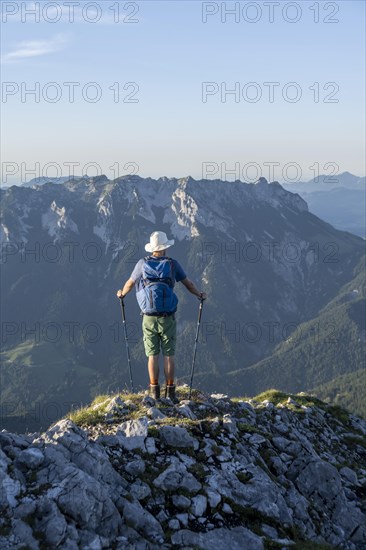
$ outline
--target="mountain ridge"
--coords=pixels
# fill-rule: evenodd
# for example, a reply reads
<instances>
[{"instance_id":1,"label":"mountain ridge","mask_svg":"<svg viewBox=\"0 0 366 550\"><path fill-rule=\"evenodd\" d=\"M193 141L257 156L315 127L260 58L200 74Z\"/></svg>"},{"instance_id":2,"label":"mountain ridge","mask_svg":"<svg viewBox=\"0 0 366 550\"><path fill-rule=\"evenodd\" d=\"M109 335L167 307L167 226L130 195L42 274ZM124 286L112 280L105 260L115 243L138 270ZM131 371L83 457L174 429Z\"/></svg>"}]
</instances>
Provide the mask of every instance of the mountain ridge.
<instances>
[{"instance_id":1,"label":"mountain ridge","mask_svg":"<svg viewBox=\"0 0 366 550\"><path fill-rule=\"evenodd\" d=\"M258 384L266 380L266 385L275 386L280 390L285 391L313 390L316 394L316 386L329 384L333 378L337 379L360 369L366 370L365 357L366 327L365 321L366 317L366 281L364 269L365 261L365 256L354 270L354 278L343 287L334 299L326 304L313 319L298 325L292 336L280 342L270 355L244 371L228 372L227 376L232 378L231 386L240 383L243 378L251 395L261 388ZM313 341L319 342L324 341L324 345L312 346ZM361 403L358 414L364 414L364 409ZM333 369L333 375L329 377L329 369ZM344 315L344 321L340 321Z\"/></svg>"},{"instance_id":2,"label":"mountain ridge","mask_svg":"<svg viewBox=\"0 0 366 550\"><path fill-rule=\"evenodd\" d=\"M357 176L347 171L345 171L340 173L331 175L327 174L321 174L307 181L289 182L282 183L283 186L291 188L291 186L304 186L308 185L310 189L312 184L316 184L318 188L324 185L329 187L327 188L334 188L334 186L342 187L343 186L348 187L364 185L366 181L366 177ZM19 184L12 184L15 185L25 187L29 187L35 185L42 185L48 182L56 184L62 184L69 180L77 181L82 179L86 180L96 178L105 178L109 181L113 181L103 174L99 174L98 176L91 176L85 175L81 176L69 175L71 176L50 177L42 176L34 178L26 182ZM175 179L177 180L187 178L195 179L189 175L178 178L163 176L154 179L160 180ZM144 178L136 174L134 175L124 175L114 179L128 178L136 176L137 178L144 179L149 179L148 177Z\"/></svg>"}]
</instances>

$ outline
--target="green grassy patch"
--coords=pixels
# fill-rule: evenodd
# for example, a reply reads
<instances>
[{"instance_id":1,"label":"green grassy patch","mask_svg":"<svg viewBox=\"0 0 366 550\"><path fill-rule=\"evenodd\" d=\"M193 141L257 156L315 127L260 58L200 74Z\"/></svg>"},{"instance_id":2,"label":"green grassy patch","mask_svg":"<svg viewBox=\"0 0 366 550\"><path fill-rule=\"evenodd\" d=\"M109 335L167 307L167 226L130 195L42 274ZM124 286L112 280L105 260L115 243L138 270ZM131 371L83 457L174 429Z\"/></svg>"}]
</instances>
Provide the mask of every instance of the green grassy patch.
<instances>
[{"instance_id":1,"label":"green grassy patch","mask_svg":"<svg viewBox=\"0 0 366 550\"><path fill-rule=\"evenodd\" d=\"M120 392L110 395L106 394L102 394L95 397L90 405L85 407L81 407L68 413L65 418L72 420L76 424L80 426L89 425L94 425L104 421L107 407L111 400L115 397L119 396L124 402L129 401L135 406L141 405L141 401L143 397L143 394L135 394ZM124 415L124 420L140 417L141 413L138 409L131 409L128 414Z\"/></svg>"},{"instance_id":2,"label":"green grassy patch","mask_svg":"<svg viewBox=\"0 0 366 550\"><path fill-rule=\"evenodd\" d=\"M348 428L350 426L350 422L349 413L347 410L342 407L338 405L327 405L329 406L325 406L325 410L344 425Z\"/></svg>"},{"instance_id":3,"label":"green grassy patch","mask_svg":"<svg viewBox=\"0 0 366 550\"><path fill-rule=\"evenodd\" d=\"M8 523L8 525L4 525L0 526L0 536L4 536L5 537L10 535L11 533L11 527Z\"/></svg>"},{"instance_id":4,"label":"green grassy patch","mask_svg":"<svg viewBox=\"0 0 366 550\"><path fill-rule=\"evenodd\" d=\"M347 443L347 446L351 448L351 449L355 449L358 445L366 449L366 438L361 436L357 436L347 435L343 437L343 441Z\"/></svg>"},{"instance_id":5,"label":"green grassy patch","mask_svg":"<svg viewBox=\"0 0 366 550\"><path fill-rule=\"evenodd\" d=\"M282 530L280 523L274 519L253 508L241 505L229 498L225 497L222 501L228 503L237 517L241 524L248 527L252 531L258 535L262 535L262 523L265 523L279 530Z\"/></svg>"},{"instance_id":6,"label":"green grassy patch","mask_svg":"<svg viewBox=\"0 0 366 550\"><path fill-rule=\"evenodd\" d=\"M148 426L148 436L151 437L158 438L159 434L159 429L155 426L152 425Z\"/></svg>"},{"instance_id":7,"label":"green grassy patch","mask_svg":"<svg viewBox=\"0 0 366 550\"><path fill-rule=\"evenodd\" d=\"M245 484L249 482L253 477L253 476L254 475L249 472L238 472L237 471L236 476L241 483Z\"/></svg>"},{"instance_id":8,"label":"green grassy patch","mask_svg":"<svg viewBox=\"0 0 366 550\"><path fill-rule=\"evenodd\" d=\"M189 399L189 394L190 390L189 386L185 386L181 385L176 387L176 392L179 398L183 400L185 399ZM207 396L204 395L200 390L194 389L192 387L191 399L195 401L207 400Z\"/></svg>"},{"instance_id":9,"label":"green grassy patch","mask_svg":"<svg viewBox=\"0 0 366 550\"><path fill-rule=\"evenodd\" d=\"M324 409L327 405L323 402L312 395L300 393L294 394L282 392L274 389L270 389L259 394L253 398L255 401L260 402L267 400L276 405L282 404L288 406L287 400L290 397L300 405L311 407L319 407Z\"/></svg>"},{"instance_id":10,"label":"green grassy patch","mask_svg":"<svg viewBox=\"0 0 366 550\"><path fill-rule=\"evenodd\" d=\"M189 467L188 469L199 481L203 482L208 474L205 467L200 463L196 463Z\"/></svg>"}]
</instances>

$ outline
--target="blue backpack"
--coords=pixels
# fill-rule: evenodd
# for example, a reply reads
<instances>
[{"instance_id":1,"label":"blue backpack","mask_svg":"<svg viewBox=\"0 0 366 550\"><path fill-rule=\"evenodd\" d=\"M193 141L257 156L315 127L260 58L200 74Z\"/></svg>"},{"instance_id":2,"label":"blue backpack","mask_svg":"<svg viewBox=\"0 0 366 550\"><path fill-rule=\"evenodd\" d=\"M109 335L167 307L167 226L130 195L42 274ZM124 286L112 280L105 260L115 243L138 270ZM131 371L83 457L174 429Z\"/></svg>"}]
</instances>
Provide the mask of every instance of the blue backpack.
<instances>
[{"instance_id":1,"label":"blue backpack","mask_svg":"<svg viewBox=\"0 0 366 550\"><path fill-rule=\"evenodd\" d=\"M175 282L174 265L172 259L149 256L144 258L144 262L139 287L136 293L137 300L142 313L150 315L168 313L173 313L177 310L178 299L173 290Z\"/></svg>"}]
</instances>

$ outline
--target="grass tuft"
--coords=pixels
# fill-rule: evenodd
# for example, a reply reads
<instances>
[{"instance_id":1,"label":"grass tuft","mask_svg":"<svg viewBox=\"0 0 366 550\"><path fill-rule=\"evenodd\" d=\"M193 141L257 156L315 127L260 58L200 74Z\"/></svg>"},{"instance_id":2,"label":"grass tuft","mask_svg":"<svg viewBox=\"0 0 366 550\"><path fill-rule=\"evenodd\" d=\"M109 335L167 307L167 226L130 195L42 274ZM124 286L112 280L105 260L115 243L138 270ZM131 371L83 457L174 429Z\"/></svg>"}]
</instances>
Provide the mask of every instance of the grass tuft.
<instances>
[{"instance_id":1,"label":"grass tuft","mask_svg":"<svg viewBox=\"0 0 366 550\"><path fill-rule=\"evenodd\" d=\"M270 389L259 394L255 397L253 399L258 402L262 401L267 400L277 406L280 403L285 405L289 397L290 397L300 405L311 407L315 407L326 408L327 404L320 400L315 397L314 395L301 393L294 394L282 392L274 389Z\"/></svg>"},{"instance_id":2,"label":"grass tuft","mask_svg":"<svg viewBox=\"0 0 366 550\"><path fill-rule=\"evenodd\" d=\"M85 407L81 407L68 413L65 418L72 420L76 424L80 426L90 425L94 425L104 421L105 420L106 408L112 399L118 396L125 402L128 401L134 405L139 406L144 395L143 393L135 394L124 392L119 392L112 394L102 394L95 397L90 405ZM127 418L140 416L140 412L131 410Z\"/></svg>"}]
</instances>

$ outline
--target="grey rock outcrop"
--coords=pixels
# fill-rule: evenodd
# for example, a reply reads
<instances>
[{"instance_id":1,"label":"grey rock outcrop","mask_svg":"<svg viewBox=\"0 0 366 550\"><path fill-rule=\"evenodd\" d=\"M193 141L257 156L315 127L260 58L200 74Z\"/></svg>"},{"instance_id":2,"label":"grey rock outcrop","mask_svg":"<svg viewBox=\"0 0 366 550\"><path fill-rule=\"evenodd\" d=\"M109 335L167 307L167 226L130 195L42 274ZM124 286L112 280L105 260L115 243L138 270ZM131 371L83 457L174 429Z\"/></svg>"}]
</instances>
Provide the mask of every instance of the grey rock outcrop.
<instances>
[{"instance_id":1,"label":"grey rock outcrop","mask_svg":"<svg viewBox=\"0 0 366 550\"><path fill-rule=\"evenodd\" d=\"M338 418L328 405L303 394L278 398L275 392L269 392L268 398L262 401L248 400L234 401L221 394L203 395L177 406L167 401L154 402L140 394L126 400L118 395L102 402L105 420L84 425L78 417L62 419L40 434L12 434L3 430L0 434L0 547L9 550L56 548L67 550L117 548L153 550L175 548L262 550L269 547L286 548L326 544L345 550L360 550L366 547L366 466L366 421L344 412ZM90 407L87 417L92 417L94 408ZM183 386L177 393L187 394Z\"/></svg>"},{"instance_id":2,"label":"grey rock outcrop","mask_svg":"<svg viewBox=\"0 0 366 550\"><path fill-rule=\"evenodd\" d=\"M230 550L260 550L264 550L264 545L262 539L244 527L237 527L230 529L217 529L204 533L197 533L187 530L179 531L172 536L172 542L180 547L198 547L203 550L217 550L221 548L230 548Z\"/></svg>"}]
</instances>

